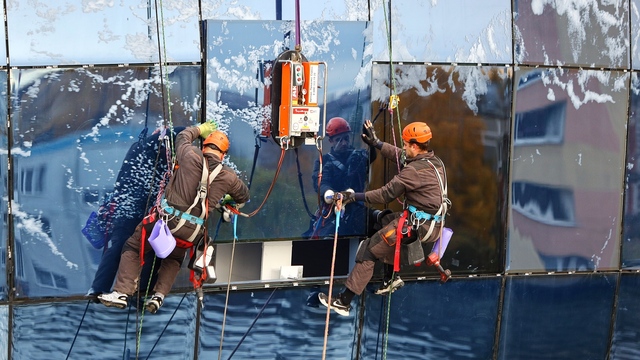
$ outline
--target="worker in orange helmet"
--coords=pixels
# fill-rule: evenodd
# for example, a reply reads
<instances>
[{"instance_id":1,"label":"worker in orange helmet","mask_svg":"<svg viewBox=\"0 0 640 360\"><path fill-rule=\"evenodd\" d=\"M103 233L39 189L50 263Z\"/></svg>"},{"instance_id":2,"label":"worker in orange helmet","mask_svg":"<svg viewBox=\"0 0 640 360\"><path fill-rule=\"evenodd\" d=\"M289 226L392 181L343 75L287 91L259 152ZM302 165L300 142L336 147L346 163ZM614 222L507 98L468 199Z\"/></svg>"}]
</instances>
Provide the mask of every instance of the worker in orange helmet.
<instances>
[{"instance_id":1,"label":"worker in orange helmet","mask_svg":"<svg viewBox=\"0 0 640 360\"><path fill-rule=\"evenodd\" d=\"M219 130L213 121L184 129L176 138L175 146L177 163L177 168L172 175L161 202L155 208L136 228L124 245L113 292L98 296L99 301L109 307L125 308L131 295L137 290L141 265L140 260L141 248L145 253L153 250L149 240L157 222L162 218L176 241L175 249L168 249L159 269L153 295L145 302L145 308L153 314L162 306L165 295L169 293L179 271L187 250L191 247L200 243L206 235L205 230L206 220L224 197L228 194L240 206L249 200L249 189L238 177L233 169L222 165L222 161L230 146L227 136ZM192 143L199 137L204 139L202 149ZM208 186L201 186L204 182Z\"/></svg>"},{"instance_id":2,"label":"worker in orange helmet","mask_svg":"<svg viewBox=\"0 0 640 360\"><path fill-rule=\"evenodd\" d=\"M373 276L375 261L381 261L387 264L393 264L397 240L403 244L418 244L418 251L422 252L422 243L435 241L439 237L445 213L450 203L446 196L446 174L444 164L429 147L432 134L430 127L425 122L413 122L404 127L402 134L403 143L401 171L380 189L363 192L341 192L343 205L355 201L363 201L367 204L386 204L398 198L404 198L405 209L401 212L389 213L381 219L382 228L372 236L361 243L356 254L356 262L345 283L345 289L331 300L331 308L341 315L348 316L351 308L350 304L354 296L361 294ZM397 161L397 155L401 149L379 140L373 128L371 121L367 120L364 125L362 138L368 144L380 150L383 156L393 162ZM394 279L386 278L376 293L383 295L393 291L405 283L398 277ZM404 236L400 239L396 239L398 226L405 226L409 232L403 231ZM329 306L327 294L319 293L319 301L325 306Z\"/></svg>"},{"instance_id":3,"label":"worker in orange helmet","mask_svg":"<svg viewBox=\"0 0 640 360\"><path fill-rule=\"evenodd\" d=\"M357 191L363 191L368 177L370 163L375 160L376 153L374 148L367 149L355 148L352 143L352 129L348 122L342 117L333 117L327 122L326 131L331 148L330 152L322 155L322 177L319 176L320 168L320 159L315 161L312 179L314 189L322 198L328 192L338 192L350 189ZM368 209L360 203L345 209L339 230L340 235L353 235L364 234ZM302 236L316 238L333 235L335 231L334 219L325 219L318 212L313 220L310 229Z\"/></svg>"}]
</instances>

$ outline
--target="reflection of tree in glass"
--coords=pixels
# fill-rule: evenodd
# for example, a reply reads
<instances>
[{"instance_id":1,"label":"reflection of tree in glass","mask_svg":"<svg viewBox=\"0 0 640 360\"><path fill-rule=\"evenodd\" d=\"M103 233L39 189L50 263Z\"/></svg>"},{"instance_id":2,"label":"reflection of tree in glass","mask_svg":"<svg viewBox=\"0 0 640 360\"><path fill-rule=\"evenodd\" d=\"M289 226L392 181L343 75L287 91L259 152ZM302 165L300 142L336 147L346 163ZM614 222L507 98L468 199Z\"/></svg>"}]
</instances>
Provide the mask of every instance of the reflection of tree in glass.
<instances>
[{"instance_id":1,"label":"reflection of tree in glass","mask_svg":"<svg viewBox=\"0 0 640 360\"><path fill-rule=\"evenodd\" d=\"M473 271L478 268L497 267L504 225L502 221L506 204L504 186L506 174L504 170L507 151L506 137L499 136L493 144L486 145L487 124L491 122L508 122L509 103L505 97L509 86L508 78L496 70L482 70L485 86L489 86L493 91L484 91L481 96L477 96L478 114L472 111L464 97L469 96L454 67L427 67L426 78L417 83L422 89L410 88L400 93L399 114L403 124L413 121L427 121L434 135L431 145L447 166L448 182L448 193L453 205L447 219L447 226L454 229L455 236L443 260L452 257L459 262L460 269ZM372 187L382 185L396 173L396 164L387 165L385 179L375 175L384 173L381 161L373 163ZM388 117L383 130L383 121L376 121L376 131L384 136L384 140L393 144ZM396 135L399 139L397 120L398 115L394 112L392 120ZM482 108L491 108L491 114L485 115ZM398 67L396 73L401 74L405 67ZM380 103L373 103L374 109L379 107ZM494 153L486 148L498 148Z\"/></svg>"}]
</instances>

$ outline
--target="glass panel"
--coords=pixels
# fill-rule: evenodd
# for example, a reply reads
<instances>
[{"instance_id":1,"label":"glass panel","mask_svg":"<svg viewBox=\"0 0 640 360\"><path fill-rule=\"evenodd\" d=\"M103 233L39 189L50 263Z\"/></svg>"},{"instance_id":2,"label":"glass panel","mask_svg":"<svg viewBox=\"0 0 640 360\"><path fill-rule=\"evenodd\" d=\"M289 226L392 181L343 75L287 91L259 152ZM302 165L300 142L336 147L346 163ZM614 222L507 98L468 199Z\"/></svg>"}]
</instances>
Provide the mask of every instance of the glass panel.
<instances>
[{"instance_id":1,"label":"glass panel","mask_svg":"<svg viewBox=\"0 0 640 360\"><path fill-rule=\"evenodd\" d=\"M317 185L317 177L313 174L319 160L319 153L311 137L311 145L302 145L285 151L272 135L278 135L277 130L269 131L270 108L271 102L269 74L274 60L283 49L294 45L288 35L293 26L292 22L207 21L207 118L217 120L221 129L229 134L231 143L229 162L240 172L251 186L251 202L242 210L248 213L256 211L263 202L273 183L273 193L257 215L249 219L241 218L238 222L238 236L239 240L260 239L286 239L306 237L323 237L325 233L315 234L311 222L321 218L315 214L320 199L314 189ZM367 148L357 135L362 127L363 119L369 115L369 70L363 49L368 43L365 22L339 22L317 23L304 23L311 35L303 39L302 54L310 61L327 61L327 66L319 66L320 90L318 97L320 112L319 123L338 115L346 120L350 128L349 147L338 155L330 148L333 144L327 136L324 140L323 181L329 181L329 177L338 178L332 190L345 191L347 186L365 188L368 171L368 159ZM340 228L340 236L364 235L366 212L362 206L359 211L344 215ZM217 238L225 242L233 238L232 226L222 226ZM321 225L331 236L335 231L334 217L326 210L327 221ZM346 179L361 179L358 184L347 184ZM327 90L326 115L322 91ZM329 89L325 89L322 81L326 73ZM282 159L281 169L278 160Z\"/></svg>"},{"instance_id":2,"label":"glass panel","mask_svg":"<svg viewBox=\"0 0 640 360\"><path fill-rule=\"evenodd\" d=\"M515 53L517 63L555 65L573 65L614 68L629 68L629 6L628 1L608 2L552 2L532 0L520 0L514 2L516 44Z\"/></svg>"},{"instance_id":3,"label":"glass panel","mask_svg":"<svg viewBox=\"0 0 640 360\"><path fill-rule=\"evenodd\" d=\"M8 360L8 351L3 349L9 349L8 331L10 326L9 319L8 306L2 305L0 308L0 350L0 360Z\"/></svg>"},{"instance_id":4,"label":"glass panel","mask_svg":"<svg viewBox=\"0 0 640 360\"><path fill-rule=\"evenodd\" d=\"M6 91L7 85L7 70L0 70L0 77L0 93L0 186L1 190L0 194L3 200L0 209L0 216L2 216L0 227L0 300L7 299L9 287L7 281L6 273L7 257L7 240L9 239L8 212L8 201L9 197L8 186L8 153L9 147L7 129L7 95Z\"/></svg>"},{"instance_id":5,"label":"glass panel","mask_svg":"<svg viewBox=\"0 0 640 360\"><path fill-rule=\"evenodd\" d=\"M0 65L7 65L7 60L6 45L2 46L0 46ZM6 35L5 26L0 26L0 39L4 40L6 39ZM5 14L5 10L4 3L4 2L0 3L0 11L2 11L2 14Z\"/></svg>"},{"instance_id":6,"label":"glass panel","mask_svg":"<svg viewBox=\"0 0 640 360\"><path fill-rule=\"evenodd\" d=\"M116 268L121 247L135 225L146 212L147 201L154 202L153 190L147 184L156 168L157 150L124 160L128 151L148 130L148 135L171 121L174 127L194 124L198 110L190 104L198 104L200 67L196 66L173 67L167 77L171 85L171 118L166 120L158 68L85 68L72 70L54 69L11 70L12 127L14 141L11 154L15 173L13 183L15 196L13 208L15 237L16 295L20 297L59 296L87 293L104 249L94 248L81 232L92 212L97 212L102 204L106 206L97 224L103 225L102 235L111 226L112 231L105 262L108 267ZM107 271L105 286L110 287L114 272ZM138 172L131 161L146 165ZM116 197L116 206L109 206L112 195ZM124 177L117 177L122 169Z\"/></svg>"},{"instance_id":7,"label":"glass panel","mask_svg":"<svg viewBox=\"0 0 640 360\"><path fill-rule=\"evenodd\" d=\"M199 348L198 359L222 358L227 359L232 357L240 359L299 359L320 358L323 351L326 308L319 305L317 298L318 288L297 288L281 289L275 288L262 291L236 291L229 293L228 302L225 309L226 294L205 294L205 306L200 323ZM356 325L354 316L344 317L331 315L326 352L326 359L350 359L355 358ZM218 354L222 344L222 355ZM223 323L223 316L226 312L226 319ZM351 312L358 313L357 307Z\"/></svg>"},{"instance_id":8,"label":"glass panel","mask_svg":"<svg viewBox=\"0 0 640 360\"><path fill-rule=\"evenodd\" d=\"M640 49L639 45L640 35L640 13L636 10L640 8L640 0L631 0L630 3L632 7L631 16L631 38L632 40L630 45L631 49L631 63L634 69L640 68Z\"/></svg>"},{"instance_id":9,"label":"glass panel","mask_svg":"<svg viewBox=\"0 0 640 360\"><path fill-rule=\"evenodd\" d=\"M193 359L195 342L196 298L193 293L167 296L161 309L154 315L138 313L135 307L130 306L128 310L109 308L88 301L19 306L14 307L12 350L12 360L42 359L51 358L51 354L65 355L71 359L84 359L95 358L99 351L100 357L113 359L154 358L162 357L174 359ZM143 331L138 338L138 330Z\"/></svg>"},{"instance_id":10,"label":"glass panel","mask_svg":"<svg viewBox=\"0 0 640 360\"><path fill-rule=\"evenodd\" d=\"M399 107L393 111L393 119L389 118L386 110L375 123L377 133L387 142L400 146L401 121L403 126L413 121L425 120L432 129L433 137L430 145L446 165L448 181L448 195L452 203L446 223L455 233L443 259L443 265L457 272L498 272L502 267L502 253L504 234L502 209L506 206L506 188L508 161L509 114L511 99L511 69L503 67L466 67L407 65L394 66L396 91L400 98ZM373 67L373 89L374 109L380 109L387 105L390 91L388 87L389 65L377 64ZM376 189L382 186L397 173L397 165L391 162L385 163L381 157L372 164L372 174L383 174L372 179L369 189ZM408 267L402 271L419 274L426 270L424 263L421 267ZM388 205L394 211L400 211L401 206L397 201Z\"/></svg>"},{"instance_id":11,"label":"glass panel","mask_svg":"<svg viewBox=\"0 0 640 360\"><path fill-rule=\"evenodd\" d=\"M481 63L512 63L511 0L487 0L483 1L465 0L431 1L415 0L393 0L395 1L371 2L374 27L374 60L389 61L389 32L391 32L393 61ZM393 4L390 11L388 3Z\"/></svg>"},{"instance_id":12,"label":"glass panel","mask_svg":"<svg viewBox=\"0 0 640 360\"><path fill-rule=\"evenodd\" d=\"M492 359L501 283L499 278L454 281L441 286L438 282L418 282L408 283L400 290L393 293L389 307L387 296L367 295L365 303L365 315L360 358L365 359L383 358L383 343L387 344L387 354L389 358L400 359L424 359L427 353L429 359L467 359L471 358ZM388 320L388 338L384 338L387 325Z\"/></svg>"},{"instance_id":13,"label":"glass panel","mask_svg":"<svg viewBox=\"0 0 640 360\"><path fill-rule=\"evenodd\" d=\"M624 163L629 77L627 73L586 70L532 69L520 67L515 80L516 88L511 179L511 198L509 216L508 267L509 271L549 271L602 270L618 268L621 203L621 185Z\"/></svg>"},{"instance_id":14,"label":"glass panel","mask_svg":"<svg viewBox=\"0 0 640 360\"><path fill-rule=\"evenodd\" d=\"M165 1L162 9L157 9L153 6L159 2L143 0L120 2L89 2L81 0L70 0L63 2L12 2L12 6L7 8L10 62L12 66L31 65L95 64L142 63L159 62L158 35L159 32L163 61L200 61L198 20L198 0L174 1Z\"/></svg>"},{"instance_id":15,"label":"glass panel","mask_svg":"<svg viewBox=\"0 0 640 360\"><path fill-rule=\"evenodd\" d=\"M622 255L622 268L631 268L640 269L640 119L640 81L636 72L631 74L631 80L630 105L627 144L627 158L624 194L625 196L624 203Z\"/></svg>"},{"instance_id":16,"label":"glass panel","mask_svg":"<svg viewBox=\"0 0 640 360\"><path fill-rule=\"evenodd\" d=\"M591 274L587 275L557 276L507 276L500 337L499 359L534 359L538 360L549 359L603 359L607 358L614 300L614 293L617 281L616 274Z\"/></svg>"},{"instance_id":17,"label":"glass panel","mask_svg":"<svg viewBox=\"0 0 640 360\"><path fill-rule=\"evenodd\" d=\"M234 0L204 0L203 5L203 18L220 20L224 19L253 20L295 20L295 0L244 0L240 1ZM337 20L364 21L368 20L368 0L321 0L317 1L301 1L299 10L300 20L319 20L330 21Z\"/></svg>"},{"instance_id":18,"label":"glass panel","mask_svg":"<svg viewBox=\"0 0 640 360\"><path fill-rule=\"evenodd\" d=\"M621 360L631 360L637 358L640 353L640 300L640 274L622 273L620 283L618 294L613 338L610 359Z\"/></svg>"}]
</instances>

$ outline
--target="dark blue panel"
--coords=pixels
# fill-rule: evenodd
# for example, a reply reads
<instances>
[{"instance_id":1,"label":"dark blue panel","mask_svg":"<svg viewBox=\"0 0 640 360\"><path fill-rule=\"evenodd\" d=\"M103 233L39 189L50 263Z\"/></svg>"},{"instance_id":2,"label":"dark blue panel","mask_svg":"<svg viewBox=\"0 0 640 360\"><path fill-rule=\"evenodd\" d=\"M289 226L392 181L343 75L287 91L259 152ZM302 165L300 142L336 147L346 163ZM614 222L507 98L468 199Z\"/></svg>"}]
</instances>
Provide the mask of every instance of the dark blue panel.
<instances>
[{"instance_id":1,"label":"dark blue panel","mask_svg":"<svg viewBox=\"0 0 640 360\"><path fill-rule=\"evenodd\" d=\"M490 359L493 355L501 282L501 278L493 278L455 280L442 284L430 281L408 283L402 288L392 294L390 308L387 304L388 297L367 294L361 353L362 359L381 359L384 351L386 319L388 319L387 359Z\"/></svg>"},{"instance_id":2,"label":"dark blue panel","mask_svg":"<svg viewBox=\"0 0 640 360\"><path fill-rule=\"evenodd\" d=\"M623 273L620 280L620 285L618 295L618 301L612 346L610 360L634 360L639 358L640 354L640 274L636 273L629 274Z\"/></svg>"},{"instance_id":3,"label":"dark blue panel","mask_svg":"<svg viewBox=\"0 0 640 360\"><path fill-rule=\"evenodd\" d=\"M500 332L500 359L533 359L537 360L548 359L560 360L589 359L605 359L608 351L617 274L591 274L566 276L551 275L539 276L507 277L507 281Z\"/></svg>"},{"instance_id":4,"label":"dark blue panel","mask_svg":"<svg viewBox=\"0 0 640 360\"><path fill-rule=\"evenodd\" d=\"M221 339L223 339L222 358L247 359L317 359L322 358L325 330L326 308L306 305L310 301L310 305L318 305L317 296L318 288L291 288L287 289L268 289L257 291L234 291L229 294L228 305L225 312L226 294L206 294L205 299L205 307L200 324L200 338L199 359L219 358ZM356 336L357 316L342 317L332 312L330 322L326 352L326 359L349 359L354 358ZM351 312L358 313L357 307ZM315 298L307 300L310 295ZM222 317L226 312L226 320ZM224 334L222 327L224 322Z\"/></svg>"},{"instance_id":5,"label":"dark blue panel","mask_svg":"<svg viewBox=\"0 0 640 360\"><path fill-rule=\"evenodd\" d=\"M68 355L68 359L89 359L98 356L107 359L140 359L164 357L174 359L193 359L195 341L196 297L193 293L185 295L179 294L166 297L163 307L155 314L138 312L134 306L126 310L110 308L87 301L20 306L14 308L12 348L12 359L63 359ZM137 329L142 331L138 337Z\"/></svg>"},{"instance_id":6,"label":"dark blue panel","mask_svg":"<svg viewBox=\"0 0 640 360\"><path fill-rule=\"evenodd\" d=\"M149 185L153 172L161 168L156 163L158 154L167 157L166 153L146 149L125 160L126 155L146 128L149 136L160 126L171 124L175 127L189 125L196 121L196 111L189 106L198 100L200 68L196 66L176 67L170 74L165 74L174 85L171 91L162 91L158 68L109 68L12 70L13 88L12 127L14 140L12 145L14 210L16 296L21 297L60 296L86 293L92 285L93 275L97 271L104 249L109 260L102 265L116 267L122 245L146 210L143 206L156 201ZM113 207L108 207L105 223L113 226L108 248L95 249L81 232L91 213L107 202L114 189L119 191ZM173 102L171 114L165 113L163 95L170 95ZM106 274L105 286L109 288L114 274ZM118 177L122 168L134 168L127 171L124 178Z\"/></svg>"}]
</instances>

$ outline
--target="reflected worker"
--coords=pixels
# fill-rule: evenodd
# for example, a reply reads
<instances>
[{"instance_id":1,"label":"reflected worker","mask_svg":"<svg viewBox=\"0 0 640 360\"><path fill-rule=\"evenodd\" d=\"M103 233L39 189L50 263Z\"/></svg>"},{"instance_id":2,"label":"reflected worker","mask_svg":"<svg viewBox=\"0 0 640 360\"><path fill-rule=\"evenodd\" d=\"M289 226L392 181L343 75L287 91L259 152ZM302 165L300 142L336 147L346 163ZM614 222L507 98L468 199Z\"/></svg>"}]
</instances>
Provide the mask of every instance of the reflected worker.
<instances>
[{"instance_id":1,"label":"reflected worker","mask_svg":"<svg viewBox=\"0 0 640 360\"><path fill-rule=\"evenodd\" d=\"M215 211L220 201L227 194L240 206L249 200L249 190L232 169L222 165L222 161L229 148L229 140L223 132L217 130L215 123L209 122L184 129L176 138L176 167L165 192L162 205L158 207L137 226L132 236L128 238L124 246L114 286L111 293L98 296L99 300L108 307L126 308L129 297L137 290L141 268L140 263L141 246L145 253L153 251L148 238L159 218L167 219L167 224L178 245L163 259L157 274L157 281L153 289L154 293L145 303L146 310L154 314L162 305L165 296L169 293L179 271L187 250L191 246L198 243L206 236L204 224L209 215ZM202 149L192 144L199 136L204 139ZM208 185L200 186L205 181Z\"/></svg>"},{"instance_id":2,"label":"reflected worker","mask_svg":"<svg viewBox=\"0 0 640 360\"><path fill-rule=\"evenodd\" d=\"M357 192L364 191L370 165L376 158L375 148L365 149L355 149L352 144L352 130L348 122L343 117L334 117L327 122L326 130L331 148L330 152L322 155L322 175L318 184L320 168L320 159L315 161L312 179L314 189L322 198L327 191L339 192L351 189ZM340 222L339 233L350 235L362 234L365 229L367 211L369 211L363 204L358 202L346 208ZM333 235L335 231L335 218L325 219L320 208L311 227L303 236L314 238L320 238ZM375 216L371 210L370 216ZM327 209L332 206L328 204Z\"/></svg>"},{"instance_id":3,"label":"reflected worker","mask_svg":"<svg viewBox=\"0 0 640 360\"><path fill-rule=\"evenodd\" d=\"M125 156L115 182L113 191L106 197L106 201L99 207L97 220L100 233L94 235L104 237L105 246L110 240L110 244L103 253L90 290L87 295L92 297L110 291L114 281L124 243L134 231L137 225L148 213L155 203L162 179L168 169L167 162L165 141L160 130L156 130L152 135L141 138L131 146ZM177 127L171 136L175 137L185 127ZM146 273L142 278L150 276Z\"/></svg>"},{"instance_id":4,"label":"reflected worker","mask_svg":"<svg viewBox=\"0 0 640 360\"><path fill-rule=\"evenodd\" d=\"M403 145L401 170L389 182L379 189L365 192L341 192L344 205L354 201L364 201L368 203L388 203L404 196L404 211L391 213L384 216L381 221L382 228L369 238L365 239L360 245L356 257L356 264L348 276L344 290L332 299L331 308L341 315L348 316L351 308L350 304L355 295L360 295L372 277L376 261L381 261L387 264L393 264L397 240L412 248L408 252L422 252L422 243L435 241L440 236L443 219L450 202L446 196L446 174L444 165L429 147L433 132L425 122L413 122L405 127L402 132ZM363 140L370 145L380 150L384 157L395 162L400 149L392 145L379 140L373 128L371 121L367 120L364 127ZM388 272L377 294L384 294L392 291L403 283L400 278L391 279ZM328 306L328 296L321 292L318 296L323 306ZM402 226L402 239L396 239L398 226Z\"/></svg>"}]
</instances>

